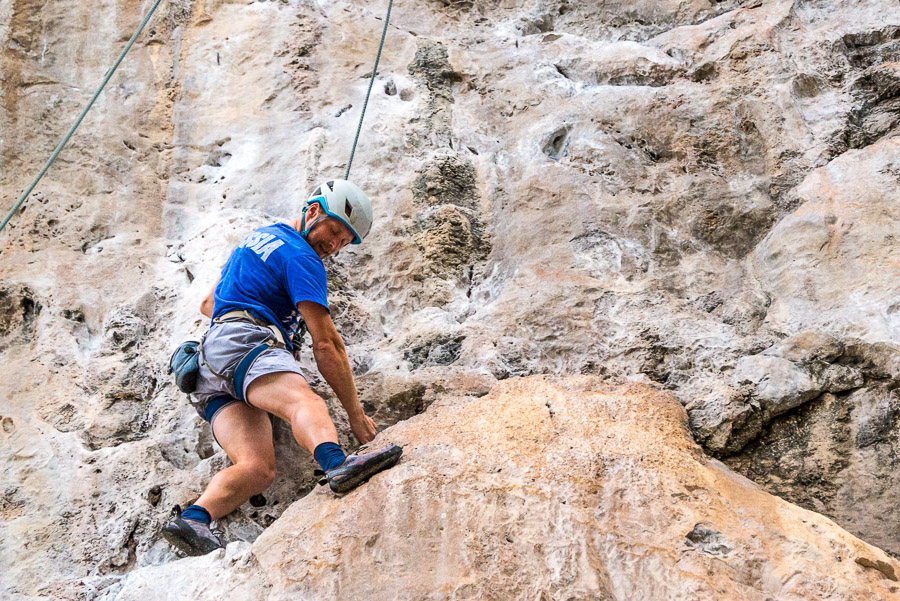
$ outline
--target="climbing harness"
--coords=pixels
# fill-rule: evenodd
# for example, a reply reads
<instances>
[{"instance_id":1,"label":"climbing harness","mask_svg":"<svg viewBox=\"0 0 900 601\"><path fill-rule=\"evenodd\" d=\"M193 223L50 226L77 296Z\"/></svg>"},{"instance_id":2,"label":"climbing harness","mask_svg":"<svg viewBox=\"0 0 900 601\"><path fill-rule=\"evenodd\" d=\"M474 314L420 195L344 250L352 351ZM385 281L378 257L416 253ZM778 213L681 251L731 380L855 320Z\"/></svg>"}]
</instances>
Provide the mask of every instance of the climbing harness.
<instances>
[{"instance_id":1,"label":"climbing harness","mask_svg":"<svg viewBox=\"0 0 900 601\"><path fill-rule=\"evenodd\" d=\"M271 330L272 336L255 346L241 357L232 376L217 372L205 359L203 352L203 344L207 334L199 341L192 340L186 341L179 345L170 357L168 373L174 375L176 385L182 392L189 394L195 391L199 374L200 364L204 365L209 371L222 380L231 381L238 399L244 402L243 385L247 373L259 356L265 351L271 348L287 349L282 333L277 327L257 318L246 310L234 310L226 313L214 319L213 324L240 322L247 322ZM292 336L291 343L295 350L302 344L302 340L307 330L305 323L301 320L299 330Z\"/></svg>"},{"instance_id":2,"label":"climbing harness","mask_svg":"<svg viewBox=\"0 0 900 601\"><path fill-rule=\"evenodd\" d=\"M245 403L243 385L246 375L258 357L265 351L272 348L286 349L286 345L282 334L277 327L257 318L247 311L235 310L224 314L214 319L213 324L229 323L238 321L251 323L269 329L273 335L255 346L241 357L232 375L217 372L205 359L202 346L207 334L199 341L189 341L182 343L171 356L169 372L175 374L176 384L181 391L189 394L195 390L201 364L217 377L223 380L232 382L236 397Z\"/></svg>"},{"instance_id":3,"label":"climbing harness","mask_svg":"<svg viewBox=\"0 0 900 601\"><path fill-rule=\"evenodd\" d=\"M107 72L105 78L73 125L56 148L42 169L34 180L21 196L0 225L0 233L11 218L22 205L55 160L80 124L106 85L161 2L161 0L155 0L153 5L138 27L113 65Z\"/></svg>"},{"instance_id":4,"label":"climbing harness","mask_svg":"<svg viewBox=\"0 0 900 601\"><path fill-rule=\"evenodd\" d=\"M284 338L278 328L264 321L258 319L247 311L239 310L228 312L213 320L213 324L229 323L237 321L248 322L271 330L274 338L268 338L248 351L239 361L231 378L236 398L246 403L243 386L246 375L256 360L263 352L272 348L285 348ZM200 359L215 376L227 381L228 377L215 371L205 360L203 356L201 340L200 351ZM205 340L206 335L202 338Z\"/></svg>"},{"instance_id":5,"label":"climbing harness","mask_svg":"<svg viewBox=\"0 0 900 601\"><path fill-rule=\"evenodd\" d=\"M263 320L257 318L252 314L245 310L236 310L227 312L213 320L213 324L229 323L236 321L240 321L252 323L255 325L269 329L272 333L279 348L285 348L285 343L284 338L280 330L275 326Z\"/></svg>"},{"instance_id":6,"label":"climbing harness","mask_svg":"<svg viewBox=\"0 0 900 601\"><path fill-rule=\"evenodd\" d=\"M361 115L344 178L344 180L349 180L349 174L363 122L367 105L374 82L377 70L388 27L393 0L389 0L389 3L382 35L373 70L371 75L365 100L362 109Z\"/></svg>"}]
</instances>

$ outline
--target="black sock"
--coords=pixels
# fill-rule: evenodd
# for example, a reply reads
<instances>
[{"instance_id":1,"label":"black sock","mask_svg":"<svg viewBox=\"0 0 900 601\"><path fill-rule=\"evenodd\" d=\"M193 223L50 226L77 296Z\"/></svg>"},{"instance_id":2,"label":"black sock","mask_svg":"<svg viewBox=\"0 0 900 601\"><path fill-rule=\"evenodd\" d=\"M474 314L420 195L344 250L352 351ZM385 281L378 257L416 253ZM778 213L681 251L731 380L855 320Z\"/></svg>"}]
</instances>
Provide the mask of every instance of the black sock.
<instances>
[{"instance_id":1,"label":"black sock","mask_svg":"<svg viewBox=\"0 0 900 601\"><path fill-rule=\"evenodd\" d=\"M346 456L337 443L329 442L325 442L317 446L314 451L314 457L323 471L327 472L343 463L346 458Z\"/></svg>"},{"instance_id":2,"label":"black sock","mask_svg":"<svg viewBox=\"0 0 900 601\"><path fill-rule=\"evenodd\" d=\"M211 514L204 508L198 505L191 505L182 512L181 517L184 519L188 519L204 523L204 524L208 525L212 522Z\"/></svg>"}]
</instances>

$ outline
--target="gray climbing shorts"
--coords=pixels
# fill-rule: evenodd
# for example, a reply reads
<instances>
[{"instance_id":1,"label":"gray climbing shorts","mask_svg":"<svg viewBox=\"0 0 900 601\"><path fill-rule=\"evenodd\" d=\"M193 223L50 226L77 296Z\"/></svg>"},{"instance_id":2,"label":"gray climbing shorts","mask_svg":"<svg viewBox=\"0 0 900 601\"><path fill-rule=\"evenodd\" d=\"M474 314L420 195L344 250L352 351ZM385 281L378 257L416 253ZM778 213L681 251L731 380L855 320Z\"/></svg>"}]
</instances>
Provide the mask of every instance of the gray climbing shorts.
<instances>
[{"instance_id":1,"label":"gray climbing shorts","mask_svg":"<svg viewBox=\"0 0 900 601\"><path fill-rule=\"evenodd\" d=\"M199 414L211 424L218 412L231 402L222 402L222 397L231 397L232 402L238 402L233 386L233 374L240 360L252 349L269 339L274 338L272 331L265 327L242 321L234 321L212 325L203 341L202 354L196 390L190 395L191 402ZM278 372L291 372L296 373L308 379L290 352L284 349L273 347L262 352L255 360L245 376L243 393L245 399L248 386L257 378L266 374ZM208 415L207 404L212 409L211 400L217 408L212 415ZM223 377L216 375L213 370Z\"/></svg>"}]
</instances>

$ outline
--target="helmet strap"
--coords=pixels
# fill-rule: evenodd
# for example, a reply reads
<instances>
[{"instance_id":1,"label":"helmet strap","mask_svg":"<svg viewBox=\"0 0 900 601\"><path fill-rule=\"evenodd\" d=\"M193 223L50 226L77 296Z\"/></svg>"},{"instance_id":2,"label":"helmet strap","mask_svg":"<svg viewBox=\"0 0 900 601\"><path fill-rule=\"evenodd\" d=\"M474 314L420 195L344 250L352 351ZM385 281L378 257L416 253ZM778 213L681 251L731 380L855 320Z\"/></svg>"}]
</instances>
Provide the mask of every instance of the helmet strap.
<instances>
[{"instance_id":1,"label":"helmet strap","mask_svg":"<svg viewBox=\"0 0 900 601\"><path fill-rule=\"evenodd\" d=\"M311 205L310 203L302 210L301 229L300 234L302 238L307 239L307 237L310 232L317 223L328 216L327 214L319 216L311 223L310 223L309 227L305 227L306 220L306 216L307 212ZM321 203L319 203L320 209L321 207Z\"/></svg>"},{"instance_id":2,"label":"helmet strap","mask_svg":"<svg viewBox=\"0 0 900 601\"><path fill-rule=\"evenodd\" d=\"M306 239L309 232L305 227L306 215L308 210L309 206L308 204L307 206L303 208L302 213L301 226L300 230L300 234L302 238Z\"/></svg>"}]
</instances>

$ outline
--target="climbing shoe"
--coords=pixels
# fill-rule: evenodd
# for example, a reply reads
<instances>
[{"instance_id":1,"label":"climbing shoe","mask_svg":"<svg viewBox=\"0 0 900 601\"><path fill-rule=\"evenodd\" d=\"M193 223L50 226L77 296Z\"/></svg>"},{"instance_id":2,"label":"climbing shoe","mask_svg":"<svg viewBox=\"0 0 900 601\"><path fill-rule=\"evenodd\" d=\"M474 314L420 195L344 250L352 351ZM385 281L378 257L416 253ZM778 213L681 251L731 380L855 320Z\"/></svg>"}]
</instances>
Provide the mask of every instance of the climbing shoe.
<instances>
[{"instance_id":1,"label":"climbing shoe","mask_svg":"<svg viewBox=\"0 0 900 601\"><path fill-rule=\"evenodd\" d=\"M172 545L186 554L192 556L198 556L206 554L223 547L219 538L212 532L207 524L194 520L181 518L181 506L175 505L172 518L162 529L163 537Z\"/></svg>"},{"instance_id":2,"label":"climbing shoe","mask_svg":"<svg viewBox=\"0 0 900 601\"><path fill-rule=\"evenodd\" d=\"M402 454L402 447L392 445L383 449L361 455L349 455L342 464L331 470L325 472L325 477L332 491L339 494L348 492L366 481L377 473L395 465Z\"/></svg>"}]
</instances>

